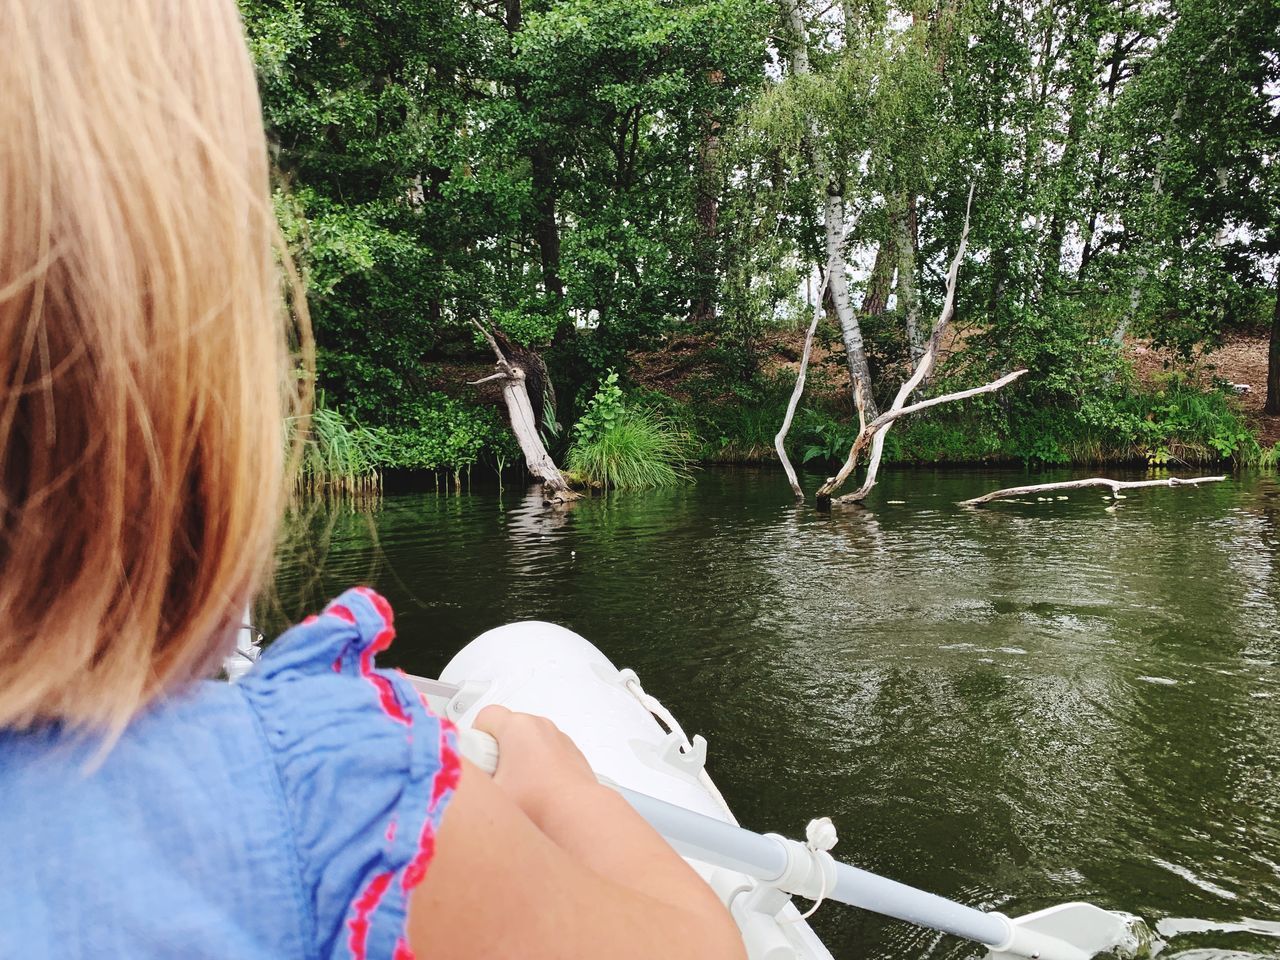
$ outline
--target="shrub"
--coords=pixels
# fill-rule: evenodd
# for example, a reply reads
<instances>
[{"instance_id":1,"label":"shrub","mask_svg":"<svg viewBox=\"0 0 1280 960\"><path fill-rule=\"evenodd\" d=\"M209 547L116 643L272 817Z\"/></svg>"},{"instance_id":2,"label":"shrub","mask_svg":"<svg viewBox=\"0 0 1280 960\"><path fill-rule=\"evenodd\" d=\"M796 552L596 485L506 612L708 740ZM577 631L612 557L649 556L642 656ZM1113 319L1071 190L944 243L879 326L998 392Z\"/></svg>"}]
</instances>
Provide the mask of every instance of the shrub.
<instances>
[{"instance_id":1,"label":"shrub","mask_svg":"<svg viewBox=\"0 0 1280 960\"><path fill-rule=\"evenodd\" d=\"M311 419L311 429L304 443L296 487L304 492L375 493L381 489L382 471L388 468L449 472L459 485L462 474L481 461L490 462L500 472L520 455L515 440L495 410L468 404L440 394L432 394L425 401L408 405L396 426L365 427L337 409L327 407L322 393ZM297 422L291 419L286 426L291 438Z\"/></svg>"},{"instance_id":2,"label":"shrub","mask_svg":"<svg viewBox=\"0 0 1280 960\"><path fill-rule=\"evenodd\" d=\"M574 428L574 441L567 460L569 470L587 482L614 489L641 489L671 486L687 480L694 442L692 436L670 416L650 407L626 405L615 373L611 371L602 381Z\"/></svg>"},{"instance_id":3,"label":"shrub","mask_svg":"<svg viewBox=\"0 0 1280 960\"><path fill-rule=\"evenodd\" d=\"M451 472L456 482L463 473L486 457L500 470L514 459L514 439L496 411L466 403L437 393L430 395L426 401L410 405L404 409L401 421L394 426L378 428L386 465L399 468Z\"/></svg>"}]
</instances>

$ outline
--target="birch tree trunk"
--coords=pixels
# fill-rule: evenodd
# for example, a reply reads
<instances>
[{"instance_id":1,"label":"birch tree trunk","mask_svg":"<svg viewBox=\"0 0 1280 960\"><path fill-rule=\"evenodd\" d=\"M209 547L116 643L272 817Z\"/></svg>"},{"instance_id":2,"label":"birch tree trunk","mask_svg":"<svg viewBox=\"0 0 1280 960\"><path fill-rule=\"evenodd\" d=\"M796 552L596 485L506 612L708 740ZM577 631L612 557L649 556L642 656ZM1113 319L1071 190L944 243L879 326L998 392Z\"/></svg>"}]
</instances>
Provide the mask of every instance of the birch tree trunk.
<instances>
[{"instance_id":1,"label":"birch tree trunk","mask_svg":"<svg viewBox=\"0 0 1280 960\"><path fill-rule=\"evenodd\" d=\"M828 269L828 285L842 336L851 385L855 392L861 388L868 415L874 418L878 411L873 397L872 382L859 320L853 308L849 292L846 263L843 252L844 234L844 209L843 196L835 190L834 185L827 185L824 212Z\"/></svg>"},{"instance_id":2,"label":"birch tree trunk","mask_svg":"<svg viewBox=\"0 0 1280 960\"><path fill-rule=\"evenodd\" d=\"M868 422L863 413L861 394L857 394L861 425L846 461L836 476L829 478L816 493L816 505L823 510L833 501L833 495L854 472L861 453L868 441L872 444L864 483L853 493L841 498L839 502L859 502L865 498L875 484L882 455L885 436L895 420L904 415L933 406L996 390L1025 374L1026 370L1016 371L985 386L920 402L907 407L907 400L934 368L942 339L953 317L959 269L965 254L970 225L970 214L974 190L971 185L966 206L965 219L957 251L948 271L944 302L924 351L911 376L900 387L889 410Z\"/></svg>"},{"instance_id":3,"label":"birch tree trunk","mask_svg":"<svg viewBox=\"0 0 1280 960\"><path fill-rule=\"evenodd\" d=\"M828 287L843 341L852 388L856 394L861 387L870 415L875 413L871 379L860 325L849 296L847 269L843 248L845 239L843 189L839 180L832 175L820 146L820 132L815 121L809 119L808 157L823 195L823 212L826 250L828 261ZM797 76L811 75L812 69L808 52L807 32L798 0L781 0L791 43L790 57L793 73Z\"/></svg>"}]
</instances>

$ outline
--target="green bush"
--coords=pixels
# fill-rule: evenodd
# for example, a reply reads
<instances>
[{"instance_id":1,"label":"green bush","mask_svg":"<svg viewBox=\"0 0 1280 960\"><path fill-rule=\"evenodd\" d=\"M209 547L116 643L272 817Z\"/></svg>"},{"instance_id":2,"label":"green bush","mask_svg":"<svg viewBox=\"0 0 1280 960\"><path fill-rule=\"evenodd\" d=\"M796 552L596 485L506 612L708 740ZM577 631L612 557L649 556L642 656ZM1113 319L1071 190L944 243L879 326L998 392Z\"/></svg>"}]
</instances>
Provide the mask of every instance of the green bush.
<instances>
[{"instance_id":1,"label":"green bush","mask_svg":"<svg viewBox=\"0 0 1280 960\"><path fill-rule=\"evenodd\" d=\"M322 393L311 418L309 433L303 444L297 487L306 492L371 493L381 489L382 471L391 468L451 473L456 482L477 463L488 462L500 472L520 455L514 439L496 410L472 405L440 394L430 394L426 400L406 405L400 422L393 426L365 427L337 409L329 408ZM287 425L290 439L298 421L291 419Z\"/></svg>"},{"instance_id":2,"label":"green bush","mask_svg":"<svg viewBox=\"0 0 1280 960\"><path fill-rule=\"evenodd\" d=\"M1029 464L1094 464L1134 461L1157 465L1214 463L1232 459L1247 463L1263 463L1263 452L1231 397L1217 389L1207 390L1174 377L1149 390L1121 384L1076 406L1043 405L1036 397L1014 393L977 398L898 421L885 438L884 457L888 463L1019 461ZM834 464L844 459L856 433L856 423L822 408L802 410L793 437L803 463ZM939 392L957 387L939 384Z\"/></svg>"},{"instance_id":3,"label":"green bush","mask_svg":"<svg viewBox=\"0 0 1280 960\"><path fill-rule=\"evenodd\" d=\"M1188 385L1178 378L1170 378L1154 392L1135 395L1130 409L1136 421L1132 442L1138 453L1153 464L1162 465L1174 462L1205 463L1237 458L1247 459L1258 446L1256 439L1228 396L1220 390L1204 391Z\"/></svg>"},{"instance_id":4,"label":"green bush","mask_svg":"<svg viewBox=\"0 0 1280 960\"><path fill-rule=\"evenodd\" d=\"M774 459L774 438L782 423L793 384L783 377L742 383L721 383L713 385L717 395L696 405L690 412L692 428L701 440L700 459L711 462L734 463L754 463ZM790 438L793 445L798 434L794 426Z\"/></svg>"},{"instance_id":5,"label":"green bush","mask_svg":"<svg viewBox=\"0 0 1280 960\"><path fill-rule=\"evenodd\" d=\"M516 457L514 438L495 410L477 406L437 393L429 396L427 400L402 407L401 421L393 426L377 428L387 466L409 469L451 472L455 478L486 458L500 471Z\"/></svg>"},{"instance_id":6,"label":"green bush","mask_svg":"<svg viewBox=\"0 0 1280 960\"><path fill-rule=\"evenodd\" d=\"M616 489L643 489L676 485L688 479L694 439L676 420L656 408L626 405L615 373L611 371L602 381L574 428L574 441L567 460L569 470L588 483Z\"/></svg>"}]
</instances>

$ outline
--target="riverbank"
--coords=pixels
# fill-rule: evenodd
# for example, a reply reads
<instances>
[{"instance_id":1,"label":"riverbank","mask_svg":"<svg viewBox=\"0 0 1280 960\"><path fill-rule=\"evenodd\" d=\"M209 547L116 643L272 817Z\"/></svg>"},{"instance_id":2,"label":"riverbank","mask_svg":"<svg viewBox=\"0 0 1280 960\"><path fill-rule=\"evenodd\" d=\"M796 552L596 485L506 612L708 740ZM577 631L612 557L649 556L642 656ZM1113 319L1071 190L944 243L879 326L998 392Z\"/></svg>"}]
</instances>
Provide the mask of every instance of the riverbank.
<instances>
[{"instance_id":1,"label":"riverbank","mask_svg":"<svg viewBox=\"0 0 1280 960\"><path fill-rule=\"evenodd\" d=\"M1266 336L1237 334L1219 347L1186 361L1138 340L1127 345L1119 373L1106 389L1053 406L1027 400L1030 391L1018 386L1003 394L933 411L895 426L886 443L885 458L888 463L1196 464L1255 463L1267 457L1280 438L1280 418L1264 416L1267 345ZM699 441L699 460L722 463L770 462L777 458L772 445L793 385L803 345L803 331L773 331L756 343L751 376L726 377L723 359L711 337L669 338L652 350L631 353L626 377L635 398L683 419ZM845 455L856 431L856 415L848 392L843 353L833 330L817 339L805 394L788 442L797 461L835 464ZM484 375L488 368L483 364L454 364L436 383L443 392ZM948 377L961 345L959 337L943 348L941 370ZM472 401L498 407L501 394L493 387L485 393L471 389ZM901 371L884 371L891 380Z\"/></svg>"},{"instance_id":2,"label":"riverbank","mask_svg":"<svg viewBox=\"0 0 1280 960\"><path fill-rule=\"evenodd\" d=\"M1156 466L1273 465L1280 450L1280 418L1264 416L1267 340L1238 333L1217 349L1184 360L1142 342L1131 342L1111 374L1097 378L1091 389L1068 383L1056 393L1031 377L1003 392L936 409L901 422L887 436L883 460L888 464L1152 465ZM755 342L751 356L728 363L712 337L669 337L652 350L631 352L622 377L627 405L657 411L683 434L690 460L706 464L774 463L773 443L791 393L803 345L802 331L774 331ZM471 385L491 373L491 363L477 355L442 359L425 367L427 397L382 426L359 425L327 410L317 424L313 475L376 474L389 470L434 471L459 484L475 469L503 471L520 465L520 453L504 423L502 393L497 383ZM817 337L805 394L787 442L794 462L824 471L843 461L856 433L857 417L849 396L842 349L833 329ZM543 430L554 455L563 463L586 398L561 394L558 414L562 422ZM944 346L939 384L967 386L959 338ZM878 370L880 381L893 384L904 371Z\"/></svg>"}]
</instances>

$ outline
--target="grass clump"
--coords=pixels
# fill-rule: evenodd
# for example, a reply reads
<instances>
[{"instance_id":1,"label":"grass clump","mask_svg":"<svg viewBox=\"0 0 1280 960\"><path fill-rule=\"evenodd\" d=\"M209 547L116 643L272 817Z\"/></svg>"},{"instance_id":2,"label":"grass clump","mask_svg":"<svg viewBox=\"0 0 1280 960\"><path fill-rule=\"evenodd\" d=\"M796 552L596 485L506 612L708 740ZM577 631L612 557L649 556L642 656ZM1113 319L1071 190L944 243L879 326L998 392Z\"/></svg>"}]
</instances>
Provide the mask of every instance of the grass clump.
<instances>
[{"instance_id":1,"label":"grass clump","mask_svg":"<svg viewBox=\"0 0 1280 960\"><path fill-rule=\"evenodd\" d=\"M385 457L382 440L378 433L349 420L339 411L325 407L322 395L309 419L310 428L302 443L299 466L295 485L299 492L314 493L333 492L356 495L377 494L381 489L381 476L379 468ZM287 424L287 433L291 443L298 428L298 421L292 418Z\"/></svg>"},{"instance_id":2,"label":"grass clump","mask_svg":"<svg viewBox=\"0 0 1280 960\"><path fill-rule=\"evenodd\" d=\"M602 381L574 428L574 438L567 460L568 470L588 484L622 490L633 490L672 486L688 480L695 441L691 434L670 416L650 407L626 405L615 372L610 372Z\"/></svg>"}]
</instances>

